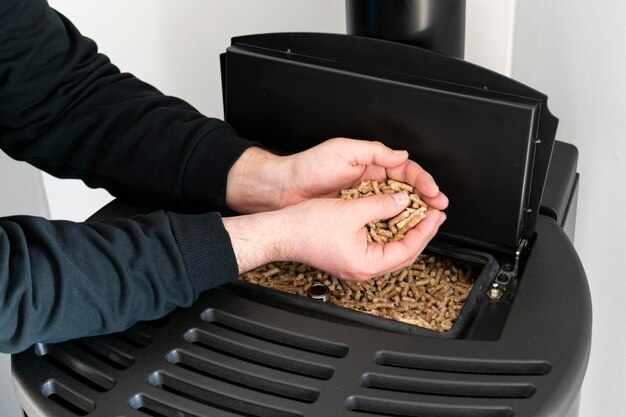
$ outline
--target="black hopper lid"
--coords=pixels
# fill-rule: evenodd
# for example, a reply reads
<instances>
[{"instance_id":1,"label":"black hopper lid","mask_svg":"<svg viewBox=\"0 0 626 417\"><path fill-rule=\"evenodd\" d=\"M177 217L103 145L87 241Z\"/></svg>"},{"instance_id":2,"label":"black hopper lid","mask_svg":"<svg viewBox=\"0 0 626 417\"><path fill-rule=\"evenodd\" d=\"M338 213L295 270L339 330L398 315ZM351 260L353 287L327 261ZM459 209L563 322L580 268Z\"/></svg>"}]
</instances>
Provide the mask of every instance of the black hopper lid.
<instances>
[{"instance_id":1,"label":"black hopper lid","mask_svg":"<svg viewBox=\"0 0 626 417\"><path fill-rule=\"evenodd\" d=\"M451 200L442 234L483 246L512 250L533 234L555 136L558 121L548 110L545 95L502 75L464 61L415 47L376 39L330 34L296 33L277 33L234 38L222 60L223 83L226 120L243 136L262 142L269 148L281 152L296 152L313 146L329 138L338 136L379 140L394 148L407 149L413 158L432 174Z\"/></svg>"}]
</instances>

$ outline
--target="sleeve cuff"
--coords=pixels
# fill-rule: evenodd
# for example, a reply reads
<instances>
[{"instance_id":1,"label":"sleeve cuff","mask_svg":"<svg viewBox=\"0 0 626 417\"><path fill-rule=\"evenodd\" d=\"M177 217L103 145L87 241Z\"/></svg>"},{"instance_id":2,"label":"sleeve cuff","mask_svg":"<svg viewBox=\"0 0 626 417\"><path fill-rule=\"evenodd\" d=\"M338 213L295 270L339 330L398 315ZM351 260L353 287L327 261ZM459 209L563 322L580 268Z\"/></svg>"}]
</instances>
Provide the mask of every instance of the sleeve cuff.
<instances>
[{"instance_id":1,"label":"sleeve cuff","mask_svg":"<svg viewBox=\"0 0 626 417\"><path fill-rule=\"evenodd\" d=\"M226 208L226 186L228 174L231 168L245 150L253 146L259 146L259 144L239 137L231 129L227 129L225 134L220 135L216 132L208 134L199 142L189 158L183 179L182 190L184 202L187 208L191 210L222 209Z\"/></svg>"},{"instance_id":2,"label":"sleeve cuff","mask_svg":"<svg viewBox=\"0 0 626 417\"><path fill-rule=\"evenodd\" d=\"M194 290L194 300L201 293L207 290L229 282L234 282L238 277L238 265L229 235L224 226L220 214L213 212L205 214L193 215L167 213L171 223L174 236L181 251L188 275Z\"/></svg>"}]
</instances>

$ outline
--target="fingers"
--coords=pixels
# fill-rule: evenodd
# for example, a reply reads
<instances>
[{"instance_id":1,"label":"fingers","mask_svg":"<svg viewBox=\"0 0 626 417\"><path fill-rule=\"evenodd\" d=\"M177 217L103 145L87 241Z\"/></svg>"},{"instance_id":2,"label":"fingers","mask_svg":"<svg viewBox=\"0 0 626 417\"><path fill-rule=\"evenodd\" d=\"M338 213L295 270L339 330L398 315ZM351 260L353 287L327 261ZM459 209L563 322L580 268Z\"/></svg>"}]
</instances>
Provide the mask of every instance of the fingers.
<instances>
[{"instance_id":1,"label":"fingers","mask_svg":"<svg viewBox=\"0 0 626 417\"><path fill-rule=\"evenodd\" d=\"M397 193L386 195L378 195L352 200L346 200L342 202L346 205L350 207L350 215L357 223L357 227L361 228L365 224L371 221L387 219L392 217L398 214L402 211L409 205L410 201L406 193Z\"/></svg>"},{"instance_id":2,"label":"fingers","mask_svg":"<svg viewBox=\"0 0 626 417\"><path fill-rule=\"evenodd\" d=\"M345 147L344 151L348 151L348 154L352 156L352 162L357 164L366 166L374 164L386 168L396 167L404 163L408 158L408 152L403 150L395 150L388 147L382 143L377 141L367 141L359 140L345 139L339 142L337 146Z\"/></svg>"},{"instance_id":3,"label":"fingers","mask_svg":"<svg viewBox=\"0 0 626 417\"><path fill-rule=\"evenodd\" d=\"M444 213L437 210L429 209L426 214L426 218L407 234L403 239L383 245L371 243L368 246L366 257L366 263L369 267L368 273L357 278L360 280L368 279L372 277L396 271L412 264L430 241L436 234L441 224L445 221L446 217Z\"/></svg>"},{"instance_id":4,"label":"fingers","mask_svg":"<svg viewBox=\"0 0 626 417\"><path fill-rule=\"evenodd\" d=\"M352 166L356 165L366 167L358 178L384 180L388 177L405 182L415 187L415 191L423 198L425 202L434 208L440 210L447 208L448 199L440 190L432 176L417 163L408 159L408 152L403 150L394 150L377 141L368 141L343 138L337 138L327 141L327 150L334 154L346 156Z\"/></svg>"},{"instance_id":5,"label":"fingers","mask_svg":"<svg viewBox=\"0 0 626 417\"><path fill-rule=\"evenodd\" d=\"M440 226L446 219L445 213L431 209L427 211L426 216L416 227L408 232L403 239L397 242L391 242L403 244L396 250L403 250L410 258L414 259L417 255L423 251L426 246L438 231Z\"/></svg>"},{"instance_id":6,"label":"fingers","mask_svg":"<svg viewBox=\"0 0 626 417\"><path fill-rule=\"evenodd\" d=\"M438 210L444 210L448 207L449 201L446 195L441 192L439 192L436 197L423 197L422 195L422 200L431 207Z\"/></svg>"},{"instance_id":7,"label":"fingers","mask_svg":"<svg viewBox=\"0 0 626 417\"><path fill-rule=\"evenodd\" d=\"M439 192L439 188L436 183L433 177L417 163L411 160L409 161L397 170L393 170L389 172L394 178L408 183L414 186L417 192L424 197L436 197ZM399 176L399 179L394 177Z\"/></svg>"},{"instance_id":8,"label":"fingers","mask_svg":"<svg viewBox=\"0 0 626 417\"><path fill-rule=\"evenodd\" d=\"M406 182L414 187L416 193L420 195L425 202L430 206L438 210L444 210L448 205L448 199L440 190L433 177L417 163L411 160L409 160L401 166L387 170L389 177L397 180Z\"/></svg>"}]
</instances>

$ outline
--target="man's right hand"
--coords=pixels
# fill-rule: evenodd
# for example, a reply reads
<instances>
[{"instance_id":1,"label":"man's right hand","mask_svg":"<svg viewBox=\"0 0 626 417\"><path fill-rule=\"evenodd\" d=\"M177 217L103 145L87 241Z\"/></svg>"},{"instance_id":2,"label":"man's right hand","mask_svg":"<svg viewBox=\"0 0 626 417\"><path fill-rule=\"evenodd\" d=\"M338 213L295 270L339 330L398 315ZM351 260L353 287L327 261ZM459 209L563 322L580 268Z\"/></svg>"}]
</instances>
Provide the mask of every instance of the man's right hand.
<instances>
[{"instance_id":1,"label":"man's right hand","mask_svg":"<svg viewBox=\"0 0 626 417\"><path fill-rule=\"evenodd\" d=\"M367 241L365 226L368 222L393 217L405 209L410 203L405 193L392 195L381 195L354 200L328 199L313 199L279 210L223 219L225 227L230 236L241 273L272 261L296 261L318 268L343 279L361 281L403 268L413 263L429 241L434 237L445 218L445 214L435 209L429 209L426 213L426 218L400 240L383 245Z\"/></svg>"}]
</instances>

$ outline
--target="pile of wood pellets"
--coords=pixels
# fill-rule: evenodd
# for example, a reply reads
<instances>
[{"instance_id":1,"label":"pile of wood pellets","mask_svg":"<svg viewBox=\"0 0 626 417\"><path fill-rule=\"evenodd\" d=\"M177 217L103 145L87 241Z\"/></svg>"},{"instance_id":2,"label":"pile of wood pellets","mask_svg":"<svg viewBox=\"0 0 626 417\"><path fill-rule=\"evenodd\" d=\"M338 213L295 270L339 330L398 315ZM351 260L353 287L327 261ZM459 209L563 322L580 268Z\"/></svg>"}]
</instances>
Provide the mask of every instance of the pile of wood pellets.
<instances>
[{"instance_id":1,"label":"pile of wood pellets","mask_svg":"<svg viewBox=\"0 0 626 417\"><path fill-rule=\"evenodd\" d=\"M339 306L440 332L448 331L452 328L474 283L471 267L460 266L448 260L421 254L414 264L409 267L378 277L366 282L353 282L341 280L325 272L303 264L292 262L274 262L240 275L240 280L307 297L310 286L322 284L329 290L329 302ZM424 218L428 206L413 191L413 186L389 179L385 182L365 181L355 188L341 191L341 199L352 199L399 192L408 193L411 203L402 213L390 219L383 219L366 224L368 240L382 244L401 239Z\"/></svg>"},{"instance_id":2,"label":"pile of wood pellets","mask_svg":"<svg viewBox=\"0 0 626 417\"><path fill-rule=\"evenodd\" d=\"M471 290L473 283L471 268L456 265L451 261L430 256L420 255L416 262L409 267L365 282L353 282L341 280L322 271L303 264L291 262L275 262L260 267L241 275L240 278L248 282L306 297L310 286L317 283L324 284L330 291L330 302L339 306L441 332L451 330Z\"/></svg>"},{"instance_id":3,"label":"pile of wood pellets","mask_svg":"<svg viewBox=\"0 0 626 417\"><path fill-rule=\"evenodd\" d=\"M408 184L390 179L385 182L379 184L376 180L362 182L358 187L351 189L346 189L341 191L341 199L354 199L373 196L379 194L391 194L399 192L405 192L409 197L411 204L402 212L391 219L374 221L367 224L368 236L368 240L383 244L402 239L408 231L415 227L419 222L425 218L425 213L428 207L426 203L422 201L418 195L413 193L413 187Z\"/></svg>"}]
</instances>

